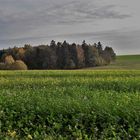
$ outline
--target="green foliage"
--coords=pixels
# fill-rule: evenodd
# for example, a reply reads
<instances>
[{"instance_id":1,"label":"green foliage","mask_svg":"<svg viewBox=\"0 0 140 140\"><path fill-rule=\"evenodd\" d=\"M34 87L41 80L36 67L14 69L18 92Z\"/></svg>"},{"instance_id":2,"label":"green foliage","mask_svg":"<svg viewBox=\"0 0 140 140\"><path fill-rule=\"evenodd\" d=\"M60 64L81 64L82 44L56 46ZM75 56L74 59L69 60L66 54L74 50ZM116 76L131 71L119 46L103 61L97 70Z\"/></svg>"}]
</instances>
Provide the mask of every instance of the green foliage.
<instances>
[{"instance_id":1,"label":"green foliage","mask_svg":"<svg viewBox=\"0 0 140 140\"><path fill-rule=\"evenodd\" d=\"M140 139L140 71L83 71L79 70L80 71L14 71L0 71L0 86L1 84L0 93L0 139L36 139L34 140L43 139L84 139L88 140L97 139L115 139Z\"/></svg>"}]
</instances>

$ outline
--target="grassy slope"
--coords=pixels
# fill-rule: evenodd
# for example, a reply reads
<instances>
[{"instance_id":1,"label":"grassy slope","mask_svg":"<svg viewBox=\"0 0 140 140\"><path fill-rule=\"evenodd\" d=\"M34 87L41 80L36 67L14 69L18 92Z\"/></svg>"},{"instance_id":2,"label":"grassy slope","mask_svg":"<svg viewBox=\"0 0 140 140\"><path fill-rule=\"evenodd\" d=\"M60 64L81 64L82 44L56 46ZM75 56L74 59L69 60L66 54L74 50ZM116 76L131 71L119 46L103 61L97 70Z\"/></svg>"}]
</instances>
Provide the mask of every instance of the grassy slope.
<instances>
[{"instance_id":1,"label":"grassy slope","mask_svg":"<svg viewBox=\"0 0 140 140\"><path fill-rule=\"evenodd\" d=\"M116 61L111 64L107 66L103 66L94 68L95 69L134 69L139 70L140 68L140 55L123 55L121 56L117 56L117 57ZM89 69L91 69L90 67Z\"/></svg>"},{"instance_id":2,"label":"grassy slope","mask_svg":"<svg viewBox=\"0 0 140 140\"><path fill-rule=\"evenodd\" d=\"M1 71L0 74L0 123L0 139L15 137L18 139L29 139L30 134L35 140L51 137L50 139L79 139L111 139L138 139L140 132L140 71L108 71L102 71L85 70L81 71L12 71Z\"/></svg>"}]
</instances>

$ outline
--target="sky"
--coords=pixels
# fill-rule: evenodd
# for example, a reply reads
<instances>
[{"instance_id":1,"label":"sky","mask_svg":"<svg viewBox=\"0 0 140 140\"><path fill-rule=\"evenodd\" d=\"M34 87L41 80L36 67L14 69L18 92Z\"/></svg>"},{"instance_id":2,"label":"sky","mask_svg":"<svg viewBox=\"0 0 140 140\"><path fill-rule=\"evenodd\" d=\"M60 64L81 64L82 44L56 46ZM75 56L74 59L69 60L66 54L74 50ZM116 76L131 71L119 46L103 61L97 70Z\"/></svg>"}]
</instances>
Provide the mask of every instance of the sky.
<instances>
[{"instance_id":1,"label":"sky","mask_svg":"<svg viewBox=\"0 0 140 140\"><path fill-rule=\"evenodd\" d=\"M140 7L139 9L140 1L138 0L0 0L0 49L17 46L21 47L25 44L37 45L42 44L49 44L51 40L62 41L67 40L67 42L71 43L75 42L81 44L83 39L87 42L92 44L99 41L105 46L109 46L113 48L118 55L123 54L140 54Z\"/></svg>"}]
</instances>

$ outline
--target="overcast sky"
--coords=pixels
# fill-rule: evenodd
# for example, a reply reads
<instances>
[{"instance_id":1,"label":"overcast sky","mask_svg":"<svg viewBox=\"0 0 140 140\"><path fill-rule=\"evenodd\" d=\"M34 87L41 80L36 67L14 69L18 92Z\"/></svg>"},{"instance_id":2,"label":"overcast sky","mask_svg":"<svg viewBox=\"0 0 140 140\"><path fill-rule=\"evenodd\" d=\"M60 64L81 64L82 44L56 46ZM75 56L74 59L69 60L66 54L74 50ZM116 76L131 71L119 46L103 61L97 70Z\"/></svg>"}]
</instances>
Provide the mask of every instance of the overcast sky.
<instances>
[{"instance_id":1,"label":"overcast sky","mask_svg":"<svg viewBox=\"0 0 140 140\"><path fill-rule=\"evenodd\" d=\"M140 54L140 0L0 0L0 48L12 47L16 45L17 46L21 46L26 43L31 45L46 44L50 42L53 39L57 41L61 41L66 40L71 43L74 42L81 43L85 39L87 43L92 43L96 42L101 41L104 46L110 46L114 48L117 54Z\"/></svg>"}]
</instances>

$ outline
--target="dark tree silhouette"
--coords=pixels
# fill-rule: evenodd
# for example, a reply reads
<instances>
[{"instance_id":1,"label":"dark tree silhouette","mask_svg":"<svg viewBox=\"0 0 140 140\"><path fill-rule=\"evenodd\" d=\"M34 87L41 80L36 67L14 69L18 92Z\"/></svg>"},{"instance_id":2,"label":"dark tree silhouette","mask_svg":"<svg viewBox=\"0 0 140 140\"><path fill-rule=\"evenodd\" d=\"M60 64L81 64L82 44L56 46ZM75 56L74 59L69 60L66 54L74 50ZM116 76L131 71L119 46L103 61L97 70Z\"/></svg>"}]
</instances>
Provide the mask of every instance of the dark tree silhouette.
<instances>
[{"instance_id":1,"label":"dark tree silhouette","mask_svg":"<svg viewBox=\"0 0 140 140\"><path fill-rule=\"evenodd\" d=\"M41 45L33 47L31 45L25 44L24 47L19 48L17 47L7 49L3 50L0 50L0 61L1 61L0 65L0 69L6 69L5 65L6 61L11 63L13 63L12 59L11 58L16 61L16 60L20 60L21 63L21 61L27 65L29 69L73 69L87 67L92 67L97 66L106 65L110 63L115 60L116 55L111 47L105 47L104 51L103 48L101 42L95 43L92 45L87 45L85 41L86 40L83 40L82 45L78 45L75 43L70 44L65 41L62 43L60 42L56 43L53 39L50 44L51 45Z\"/></svg>"}]
</instances>

